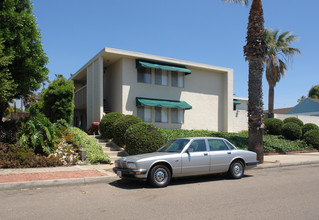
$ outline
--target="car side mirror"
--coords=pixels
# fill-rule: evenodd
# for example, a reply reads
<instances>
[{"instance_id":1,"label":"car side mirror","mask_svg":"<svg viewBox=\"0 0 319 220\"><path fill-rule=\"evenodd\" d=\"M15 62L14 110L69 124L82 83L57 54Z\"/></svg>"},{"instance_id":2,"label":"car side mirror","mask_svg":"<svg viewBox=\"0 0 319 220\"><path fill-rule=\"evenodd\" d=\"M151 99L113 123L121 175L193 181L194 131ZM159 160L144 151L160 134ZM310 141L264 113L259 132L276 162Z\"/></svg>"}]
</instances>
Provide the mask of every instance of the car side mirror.
<instances>
[{"instance_id":1,"label":"car side mirror","mask_svg":"<svg viewBox=\"0 0 319 220\"><path fill-rule=\"evenodd\" d=\"M190 147L189 147L186 152L188 152L186 153L194 152L194 148Z\"/></svg>"}]
</instances>

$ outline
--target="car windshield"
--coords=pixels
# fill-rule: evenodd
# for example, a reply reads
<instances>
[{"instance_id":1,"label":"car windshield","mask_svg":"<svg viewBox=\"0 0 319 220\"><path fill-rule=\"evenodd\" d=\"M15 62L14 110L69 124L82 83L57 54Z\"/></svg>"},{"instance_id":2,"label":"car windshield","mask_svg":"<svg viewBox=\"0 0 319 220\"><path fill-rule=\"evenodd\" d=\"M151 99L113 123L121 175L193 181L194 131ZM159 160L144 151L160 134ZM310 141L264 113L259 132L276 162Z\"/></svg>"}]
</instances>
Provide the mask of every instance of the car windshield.
<instances>
[{"instance_id":1,"label":"car windshield","mask_svg":"<svg viewBox=\"0 0 319 220\"><path fill-rule=\"evenodd\" d=\"M159 152L175 152L180 153L184 148L189 141L188 139L174 139L172 140L167 143L162 147L157 151Z\"/></svg>"}]
</instances>

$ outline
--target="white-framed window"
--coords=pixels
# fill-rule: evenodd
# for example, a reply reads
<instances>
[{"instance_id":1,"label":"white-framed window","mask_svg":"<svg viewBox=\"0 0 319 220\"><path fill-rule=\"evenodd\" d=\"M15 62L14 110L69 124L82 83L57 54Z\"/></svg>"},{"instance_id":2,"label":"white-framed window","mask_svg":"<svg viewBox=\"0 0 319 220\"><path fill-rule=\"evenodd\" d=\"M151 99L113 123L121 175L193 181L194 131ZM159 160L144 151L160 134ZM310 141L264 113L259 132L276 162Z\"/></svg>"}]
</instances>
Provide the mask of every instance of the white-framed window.
<instances>
[{"instance_id":1,"label":"white-framed window","mask_svg":"<svg viewBox=\"0 0 319 220\"><path fill-rule=\"evenodd\" d=\"M155 108L155 122L166 123L168 123L168 108L156 107Z\"/></svg>"},{"instance_id":2,"label":"white-framed window","mask_svg":"<svg viewBox=\"0 0 319 220\"><path fill-rule=\"evenodd\" d=\"M150 107L138 107L137 110L137 116L141 118L144 122L152 122L152 108Z\"/></svg>"},{"instance_id":3,"label":"white-framed window","mask_svg":"<svg viewBox=\"0 0 319 220\"><path fill-rule=\"evenodd\" d=\"M183 88L184 86L184 76L185 74L181 72L173 71L171 71L171 85L174 87L178 87Z\"/></svg>"},{"instance_id":4,"label":"white-framed window","mask_svg":"<svg viewBox=\"0 0 319 220\"><path fill-rule=\"evenodd\" d=\"M171 111L171 122L174 123L179 124L183 124L184 122L184 114L185 110L183 109L172 108Z\"/></svg>"},{"instance_id":5,"label":"white-framed window","mask_svg":"<svg viewBox=\"0 0 319 220\"><path fill-rule=\"evenodd\" d=\"M137 73L138 78L137 81L139 82L151 84L152 82L152 69L150 68L141 67L137 69L138 75Z\"/></svg>"},{"instance_id":6,"label":"white-framed window","mask_svg":"<svg viewBox=\"0 0 319 220\"><path fill-rule=\"evenodd\" d=\"M168 84L168 71L166 70L159 69L155 69L155 84L160 85L162 85L167 86Z\"/></svg>"}]
</instances>

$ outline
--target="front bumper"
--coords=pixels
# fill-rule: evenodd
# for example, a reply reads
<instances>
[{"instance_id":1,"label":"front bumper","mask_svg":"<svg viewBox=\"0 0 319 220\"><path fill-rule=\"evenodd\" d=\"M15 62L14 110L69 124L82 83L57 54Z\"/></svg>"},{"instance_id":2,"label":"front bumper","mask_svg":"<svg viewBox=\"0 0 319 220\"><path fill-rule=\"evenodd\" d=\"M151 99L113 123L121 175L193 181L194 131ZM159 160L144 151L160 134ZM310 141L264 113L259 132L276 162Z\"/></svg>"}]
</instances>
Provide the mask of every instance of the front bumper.
<instances>
[{"instance_id":1,"label":"front bumper","mask_svg":"<svg viewBox=\"0 0 319 220\"><path fill-rule=\"evenodd\" d=\"M120 178L127 179L145 180L147 180L147 170L145 169L134 169L122 168L114 167L113 170Z\"/></svg>"}]
</instances>

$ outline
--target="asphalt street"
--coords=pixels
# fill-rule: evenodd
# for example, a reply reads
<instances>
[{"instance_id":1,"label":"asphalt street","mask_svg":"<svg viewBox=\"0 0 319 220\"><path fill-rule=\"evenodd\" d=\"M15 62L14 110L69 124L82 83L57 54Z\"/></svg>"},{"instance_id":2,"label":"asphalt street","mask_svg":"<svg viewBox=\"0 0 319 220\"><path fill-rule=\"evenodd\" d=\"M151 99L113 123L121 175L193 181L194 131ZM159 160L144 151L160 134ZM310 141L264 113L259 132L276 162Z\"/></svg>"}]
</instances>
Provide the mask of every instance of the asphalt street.
<instances>
[{"instance_id":1,"label":"asphalt street","mask_svg":"<svg viewBox=\"0 0 319 220\"><path fill-rule=\"evenodd\" d=\"M0 191L0 219L305 219L319 219L319 192L318 188L319 176L319 165L299 166L251 170L246 171L245 177L239 180L232 180L219 175L176 179L168 187L159 189L151 188L145 183L123 181L116 179L110 183L42 188L21 190L12 190Z\"/></svg>"}]
</instances>

